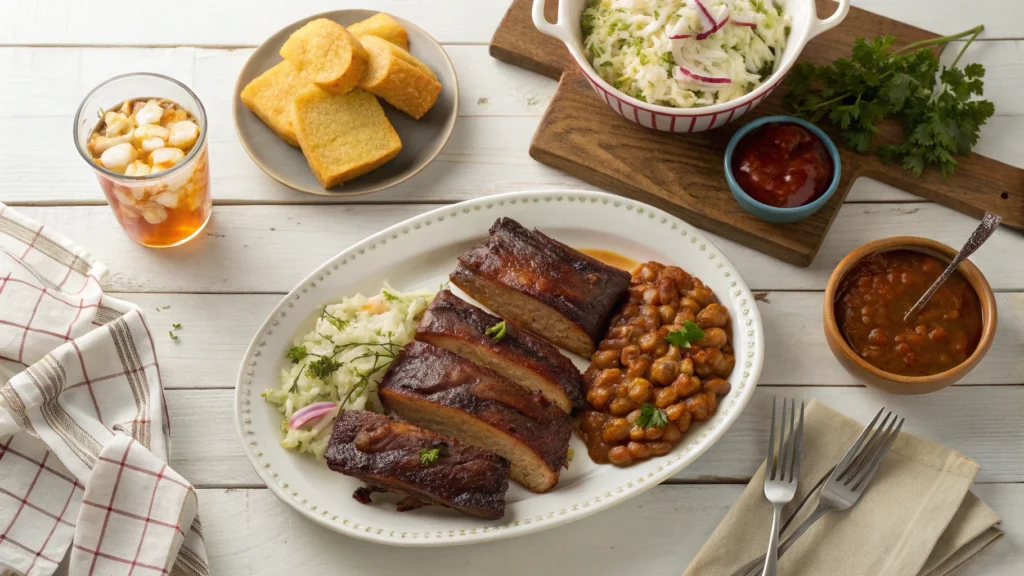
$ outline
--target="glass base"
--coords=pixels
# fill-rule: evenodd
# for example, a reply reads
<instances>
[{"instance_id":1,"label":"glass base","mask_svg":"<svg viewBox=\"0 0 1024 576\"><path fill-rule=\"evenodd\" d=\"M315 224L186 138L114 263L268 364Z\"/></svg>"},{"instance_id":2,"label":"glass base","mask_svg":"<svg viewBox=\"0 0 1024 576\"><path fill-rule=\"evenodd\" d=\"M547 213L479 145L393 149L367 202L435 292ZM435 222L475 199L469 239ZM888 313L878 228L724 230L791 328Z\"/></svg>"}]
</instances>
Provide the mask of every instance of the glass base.
<instances>
[{"instance_id":1,"label":"glass base","mask_svg":"<svg viewBox=\"0 0 1024 576\"><path fill-rule=\"evenodd\" d=\"M126 233L128 237L138 244L150 248L160 249L163 248L170 248L180 246L190 241L200 234L205 228L212 217L213 213L212 206L206 218L200 226L190 235L170 244L148 244L132 237Z\"/></svg>"}]
</instances>

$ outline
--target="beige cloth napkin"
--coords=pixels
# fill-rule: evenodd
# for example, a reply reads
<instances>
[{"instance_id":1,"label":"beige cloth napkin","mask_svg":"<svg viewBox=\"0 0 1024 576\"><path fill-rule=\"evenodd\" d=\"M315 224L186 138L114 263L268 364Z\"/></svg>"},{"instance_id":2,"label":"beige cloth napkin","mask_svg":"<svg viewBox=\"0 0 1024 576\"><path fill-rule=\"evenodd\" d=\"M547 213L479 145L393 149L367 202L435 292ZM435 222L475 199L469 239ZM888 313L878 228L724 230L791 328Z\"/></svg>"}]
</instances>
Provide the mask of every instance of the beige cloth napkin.
<instances>
[{"instance_id":1,"label":"beige cloth napkin","mask_svg":"<svg viewBox=\"0 0 1024 576\"><path fill-rule=\"evenodd\" d=\"M979 465L959 452L905 432L899 436L857 505L847 511L827 514L795 543L780 560L779 573L785 576L942 576L952 573L1003 536L998 515L969 490L979 470ZM726 576L765 552L771 523L771 506L763 495L764 463L685 572L684 576ZM814 400L806 407L803 452L798 491L792 503L783 510L783 520L791 517L801 501L825 479L863 429L863 425ZM794 528L813 512L818 497L812 496L789 527Z\"/></svg>"}]
</instances>

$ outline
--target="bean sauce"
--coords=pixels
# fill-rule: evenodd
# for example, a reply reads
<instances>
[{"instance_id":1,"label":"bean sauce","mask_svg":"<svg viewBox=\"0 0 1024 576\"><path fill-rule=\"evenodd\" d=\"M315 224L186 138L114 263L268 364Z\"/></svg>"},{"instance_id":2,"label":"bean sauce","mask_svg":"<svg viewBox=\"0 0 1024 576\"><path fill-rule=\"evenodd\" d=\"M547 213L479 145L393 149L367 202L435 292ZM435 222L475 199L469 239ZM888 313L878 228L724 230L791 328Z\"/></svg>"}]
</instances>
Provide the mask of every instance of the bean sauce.
<instances>
[{"instance_id":1,"label":"bean sauce","mask_svg":"<svg viewBox=\"0 0 1024 576\"><path fill-rule=\"evenodd\" d=\"M677 267L648 262L633 269L627 299L618 308L583 377L588 405L580 419L579 432L594 462L627 466L639 460L666 454L680 441L693 422L705 421L715 413L720 398L730 392L729 376L735 365L729 312L700 280ZM667 338L670 333L682 330L688 323L697 324L704 336L685 347L670 343Z\"/></svg>"},{"instance_id":2,"label":"bean sauce","mask_svg":"<svg viewBox=\"0 0 1024 576\"><path fill-rule=\"evenodd\" d=\"M830 186L833 178L833 162L822 140L810 131L796 124L788 123L768 123L743 137L740 142L733 157L732 168L733 174L740 187L754 199L769 206L787 208L806 205L821 197Z\"/></svg>"},{"instance_id":3,"label":"bean sauce","mask_svg":"<svg viewBox=\"0 0 1024 576\"><path fill-rule=\"evenodd\" d=\"M959 272L955 272L937 291L924 308L908 322L903 321L904 315L943 271L948 264L928 255L910 250L894 250L868 256L855 265L841 281L834 309L840 331L854 351L872 365L884 371L905 376L928 376L948 370L965 361L974 351L980 341L983 323L980 301L972 286Z\"/></svg>"}]
</instances>

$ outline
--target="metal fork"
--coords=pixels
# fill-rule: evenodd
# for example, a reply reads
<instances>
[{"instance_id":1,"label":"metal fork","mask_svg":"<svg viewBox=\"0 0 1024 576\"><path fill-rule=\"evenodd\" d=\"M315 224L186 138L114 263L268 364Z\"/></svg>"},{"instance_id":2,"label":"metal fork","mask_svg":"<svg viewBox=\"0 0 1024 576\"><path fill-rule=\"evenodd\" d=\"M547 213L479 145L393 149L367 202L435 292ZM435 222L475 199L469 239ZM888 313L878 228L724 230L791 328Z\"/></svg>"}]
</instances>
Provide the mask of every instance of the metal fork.
<instances>
[{"instance_id":1,"label":"metal fork","mask_svg":"<svg viewBox=\"0 0 1024 576\"><path fill-rule=\"evenodd\" d=\"M775 437L776 431L776 402L773 398L773 411L768 453L766 465L764 490L766 498L774 505L773 520L768 548L761 576L777 576L777 556L782 508L791 501L795 495L799 476L804 417L804 405L802 401L799 427L795 429L795 400L784 399L779 432L779 441L776 449ZM787 419L787 409L789 418L788 436L786 432Z\"/></svg>"},{"instance_id":2,"label":"metal fork","mask_svg":"<svg viewBox=\"0 0 1024 576\"><path fill-rule=\"evenodd\" d=\"M789 535L779 546L778 553L779 558L792 546L799 537L828 512L848 510L856 503L875 474L882 460L893 444L903 426L905 419L888 411L876 429L875 425L885 410L883 406L866 427L839 463L835 467L821 489L817 507L813 514ZM731 576L749 576L757 574L757 569L766 559L762 557L754 560L735 572Z\"/></svg>"}]
</instances>

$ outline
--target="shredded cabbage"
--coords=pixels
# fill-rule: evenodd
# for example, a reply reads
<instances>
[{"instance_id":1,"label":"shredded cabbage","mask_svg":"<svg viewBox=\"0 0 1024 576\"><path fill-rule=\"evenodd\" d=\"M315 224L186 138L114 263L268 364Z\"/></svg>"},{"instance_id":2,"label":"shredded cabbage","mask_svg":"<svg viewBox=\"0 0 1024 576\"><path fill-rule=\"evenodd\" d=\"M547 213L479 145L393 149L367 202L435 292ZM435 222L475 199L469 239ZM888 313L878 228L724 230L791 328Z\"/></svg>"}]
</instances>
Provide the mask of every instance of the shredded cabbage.
<instances>
[{"instance_id":1,"label":"shredded cabbage","mask_svg":"<svg viewBox=\"0 0 1024 576\"><path fill-rule=\"evenodd\" d=\"M312 331L296 339L288 355L293 360L281 371L281 382L278 387L266 390L262 395L268 403L275 405L284 417L281 427L284 436L280 443L283 447L313 454L319 458L324 454L338 411L312 421L298 429L291 429L288 419L301 408L319 402L338 402L342 409L383 411L377 392L377 386L394 357L402 347L413 339L421 316L436 294L430 290L401 293L385 283L380 294L368 298L359 294L327 306L321 312ZM317 368L329 361L331 365L325 378L316 378Z\"/></svg>"},{"instance_id":2,"label":"shredded cabbage","mask_svg":"<svg viewBox=\"0 0 1024 576\"><path fill-rule=\"evenodd\" d=\"M582 15L583 45L591 64L604 80L624 93L644 102L665 106L685 108L707 106L736 99L755 89L774 72L786 43L791 21L777 0L700 0L716 23L725 23L701 40L700 35L714 28L695 0L590 0ZM716 83L702 81L701 77L712 78ZM679 67L685 67L691 74L684 73Z\"/></svg>"}]
</instances>

